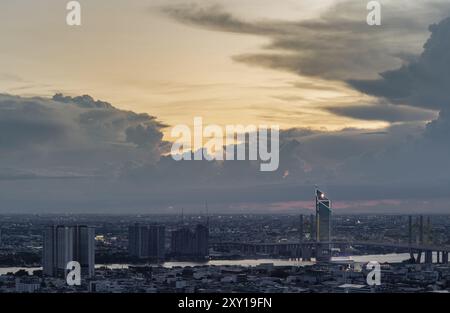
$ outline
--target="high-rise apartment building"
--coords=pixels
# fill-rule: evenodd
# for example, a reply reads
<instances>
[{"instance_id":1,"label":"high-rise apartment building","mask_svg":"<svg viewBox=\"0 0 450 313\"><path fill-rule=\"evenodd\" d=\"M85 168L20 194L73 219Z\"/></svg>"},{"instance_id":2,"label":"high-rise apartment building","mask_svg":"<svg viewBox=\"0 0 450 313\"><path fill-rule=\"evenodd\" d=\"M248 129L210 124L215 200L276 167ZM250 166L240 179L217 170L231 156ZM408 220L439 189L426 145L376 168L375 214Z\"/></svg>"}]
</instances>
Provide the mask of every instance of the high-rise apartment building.
<instances>
[{"instance_id":1,"label":"high-rise apartment building","mask_svg":"<svg viewBox=\"0 0 450 313\"><path fill-rule=\"evenodd\" d=\"M74 260L80 262L82 275L86 275L89 277L93 277L95 273L95 230L93 227L83 226L77 226L73 228L74 234L74 253L73 251Z\"/></svg>"},{"instance_id":2,"label":"high-rise apartment building","mask_svg":"<svg viewBox=\"0 0 450 313\"><path fill-rule=\"evenodd\" d=\"M81 267L81 274L87 277L93 277L95 270L95 231L94 227L76 225L76 226L55 225L46 227L44 232L43 263L43 269L44 275L56 277L64 277L68 271L66 268L68 263L72 261L76 261L80 263Z\"/></svg>"},{"instance_id":3,"label":"high-rise apartment building","mask_svg":"<svg viewBox=\"0 0 450 313\"><path fill-rule=\"evenodd\" d=\"M129 227L129 253L131 257L142 259L146 259L147 258L152 259L163 260L165 256L165 227L160 225L149 225L135 224Z\"/></svg>"},{"instance_id":4,"label":"high-rise apartment building","mask_svg":"<svg viewBox=\"0 0 450 313\"><path fill-rule=\"evenodd\" d=\"M173 255L179 257L186 257L199 259L203 259L209 256L209 228L204 225L200 224L196 226L194 231L187 227L183 227L179 229L172 232L171 245L171 250Z\"/></svg>"},{"instance_id":5,"label":"high-rise apartment building","mask_svg":"<svg viewBox=\"0 0 450 313\"><path fill-rule=\"evenodd\" d=\"M209 254L209 228L204 225L200 224L196 226L195 233L195 241L194 250L197 257L201 258L205 258L210 255Z\"/></svg>"}]
</instances>

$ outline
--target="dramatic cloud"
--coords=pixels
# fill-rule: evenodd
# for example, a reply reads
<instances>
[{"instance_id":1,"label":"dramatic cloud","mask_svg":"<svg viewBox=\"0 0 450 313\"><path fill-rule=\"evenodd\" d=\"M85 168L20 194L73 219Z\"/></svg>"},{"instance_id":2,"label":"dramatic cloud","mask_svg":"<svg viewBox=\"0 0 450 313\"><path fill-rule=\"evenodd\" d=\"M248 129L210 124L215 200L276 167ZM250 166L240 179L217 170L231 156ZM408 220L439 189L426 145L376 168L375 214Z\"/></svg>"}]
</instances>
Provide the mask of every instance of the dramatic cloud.
<instances>
[{"instance_id":1,"label":"dramatic cloud","mask_svg":"<svg viewBox=\"0 0 450 313\"><path fill-rule=\"evenodd\" d=\"M225 211L229 205L247 202L262 206L275 202L308 200L314 183L333 190L336 200L402 199L408 196L420 201L420 197L443 196L443 188L449 185L450 145L441 134L449 131L448 117L444 112L424 129L423 124L408 123L392 126L382 131L372 132L356 129L348 129L337 132L324 132L307 129L292 129L280 132L280 166L276 172L260 172L257 161L175 161L169 156L161 155L164 144L161 140L160 124L151 116L118 110L111 105L84 97L69 98L58 95L54 99L26 98L2 95L0 99L0 126L2 130L0 151L2 160L0 171L0 194L5 211L13 209L17 212L53 212L67 209L83 212L165 211L168 206L196 206L206 200Z\"/></svg>"},{"instance_id":2,"label":"dramatic cloud","mask_svg":"<svg viewBox=\"0 0 450 313\"><path fill-rule=\"evenodd\" d=\"M155 162L159 159L162 134L160 130L162 125L149 115L123 111L115 108L109 103L94 100L89 96L71 98L57 94L52 99L34 98L24 98L0 94L0 152L2 156L1 168L0 172L8 173L0 176L13 178L16 170L19 177L23 177L25 172L32 177L55 177L104 176L112 176L117 174L118 169L129 162L148 163Z\"/></svg>"},{"instance_id":3,"label":"dramatic cloud","mask_svg":"<svg viewBox=\"0 0 450 313\"><path fill-rule=\"evenodd\" d=\"M438 23L430 26L431 36L424 46L424 51L417 60L405 65L398 69L381 73L381 79L373 80L352 80L349 82L353 87L370 95L385 98L394 103L434 109L439 109L448 108L450 104L450 95L449 91L450 81L450 55L448 52L450 49L450 17Z\"/></svg>"},{"instance_id":4,"label":"dramatic cloud","mask_svg":"<svg viewBox=\"0 0 450 313\"><path fill-rule=\"evenodd\" d=\"M263 48L263 52L242 54L232 57L236 61L291 72L298 74L338 80L373 78L377 72L395 67L412 58L420 52L420 45L416 44L425 40L427 25L450 14L450 4L446 1L414 1L383 1L383 13L382 27L372 27L366 24L366 2L344 1L338 3L318 18L311 20L291 21L263 20L249 21L237 17L218 6L205 6L193 5L164 7L163 11L169 16L182 23L217 31L260 36L270 38L270 43Z\"/></svg>"},{"instance_id":5,"label":"dramatic cloud","mask_svg":"<svg viewBox=\"0 0 450 313\"><path fill-rule=\"evenodd\" d=\"M450 108L445 108L440 112L439 117L435 120L427 124L426 130L424 134L425 138L435 143L439 143L450 146L449 134L450 134Z\"/></svg>"},{"instance_id":6,"label":"dramatic cloud","mask_svg":"<svg viewBox=\"0 0 450 313\"><path fill-rule=\"evenodd\" d=\"M283 145L295 145L288 158L281 163L280 168L290 174L283 177L288 182L301 184L314 183L354 186L375 185L370 191L374 194L381 191L391 196L397 192L403 196L409 188L415 189L422 185L431 194L438 190L437 185L448 186L450 143L445 138L449 128L447 105L449 101L450 58L448 52L450 45L450 18L431 27L432 35L421 51L421 45L429 35L427 26L450 15L450 4L446 1L385 1L382 7L382 27L371 27L366 24L366 3L351 1L342 1L315 20L288 21L261 20L251 21L239 18L219 7L188 6L181 8L166 8L165 12L179 22L216 31L229 32L266 37L271 41L263 47L263 51L234 56L235 61L290 72L304 76L317 76L321 78L347 82L353 88L379 98L372 104L363 105L331 106L324 109L335 114L365 120L377 120L403 123L375 132L351 129L332 133L314 132L310 134L305 131L297 138L282 136ZM369 187L357 195L364 198L368 191ZM425 126L423 121L435 120ZM436 111L442 110L436 120ZM378 72L383 72L379 80Z\"/></svg>"}]
</instances>

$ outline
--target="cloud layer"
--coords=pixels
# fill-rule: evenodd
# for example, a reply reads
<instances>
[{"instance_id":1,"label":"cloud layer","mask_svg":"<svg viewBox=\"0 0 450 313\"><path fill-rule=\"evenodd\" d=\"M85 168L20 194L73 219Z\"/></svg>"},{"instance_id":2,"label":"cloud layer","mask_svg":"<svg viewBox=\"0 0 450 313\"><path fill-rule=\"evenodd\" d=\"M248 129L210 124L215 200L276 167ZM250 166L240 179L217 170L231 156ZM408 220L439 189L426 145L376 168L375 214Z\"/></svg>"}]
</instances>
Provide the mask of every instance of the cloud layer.
<instances>
[{"instance_id":1,"label":"cloud layer","mask_svg":"<svg viewBox=\"0 0 450 313\"><path fill-rule=\"evenodd\" d=\"M396 70L387 71L380 74L381 79L373 80L350 80L349 83L355 88L365 93L378 97L382 97L393 103L401 104L433 109L439 109L448 108L450 104L450 95L448 88L450 85L450 55L448 52L450 48L450 17L437 24L430 25L431 36L424 46L424 50L418 59L407 64Z\"/></svg>"},{"instance_id":2,"label":"cloud layer","mask_svg":"<svg viewBox=\"0 0 450 313\"><path fill-rule=\"evenodd\" d=\"M341 1L315 19L296 21L264 20L246 20L229 13L222 6L214 5L204 6L196 4L163 7L163 12L172 18L182 23L215 31L228 32L266 37L271 41L259 52L236 55L233 60L247 64L281 70L303 75L339 80L374 78L377 72L395 67L412 58L420 52L417 42L423 41L427 36L426 31L429 24L450 14L450 4L446 1L418 1L383 1L382 27L372 27L366 24L366 2L350 1Z\"/></svg>"},{"instance_id":3,"label":"cloud layer","mask_svg":"<svg viewBox=\"0 0 450 313\"><path fill-rule=\"evenodd\" d=\"M57 94L52 99L34 98L24 98L0 94L0 152L2 156L1 170L4 178L9 175L12 179L17 175L22 176L26 173L33 177L69 177L92 176L113 176L118 174L118 170L128 162L156 162L159 158L162 141L161 124L149 115L123 111L115 108L109 103L93 100L90 96L74 97L67 97Z\"/></svg>"},{"instance_id":4,"label":"cloud layer","mask_svg":"<svg viewBox=\"0 0 450 313\"><path fill-rule=\"evenodd\" d=\"M450 187L450 144L444 135L450 130L448 115L443 112L425 128L421 123L399 124L377 132L349 128L338 132L324 132L307 129L291 129L280 133L280 168L274 172L259 172L259 162L251 161L210 162L206 161L175 161L169 156L162 155L166 143L162 141L161 125L155 118L148 115L119 110L110 105L87 96L71 98L58 95L52 99L19 97L0 95L1 144L0 193L3 211L31 212L68 211L124 212L133 211L149 212L162 211L169 206L199 205L205 200L220 206L222 211L232 204L248 202L260 207L275 202L309 200L311 186L319 184L333 190L334 198L349 201L409 197L418 200L426 196L443 197L443 186Z\"/></svg>"},{"instance_id":5,"label":"cloud layer","mask_svg":"<svg viewBox=\"0 0 450 313\"><path fill-rule=\"evenodd\" d=\"M328 111L337 115L345 116L363 120L374 120L390 122L400 122L423 121L430 121L437 117L436 112L408 106L402 106L394 105L384 102L379 102L374 104L343 106L335 106L326 108Z\"/></svg>"}]
</instances>

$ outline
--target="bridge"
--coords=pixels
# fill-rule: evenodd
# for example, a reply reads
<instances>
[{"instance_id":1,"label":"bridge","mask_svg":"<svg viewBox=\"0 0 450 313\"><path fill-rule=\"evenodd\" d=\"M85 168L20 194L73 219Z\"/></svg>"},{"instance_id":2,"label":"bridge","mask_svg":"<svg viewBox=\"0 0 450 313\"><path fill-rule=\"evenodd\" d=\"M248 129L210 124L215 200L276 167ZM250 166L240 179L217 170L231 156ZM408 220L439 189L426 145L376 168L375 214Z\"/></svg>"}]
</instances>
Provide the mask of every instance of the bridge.
<instances>
[{"instance_id":1,"label":"bridge","mask_svg":"<svg viewBox=\"0 0 450 313\"><path fill-rule=\"evenodd\" d=\"M245 255L267 254L272 255L282 255L309 260L314 256L317 247L321 245L327 245L337 247L344 247L359 246L374 247L391 248L394 250L400 250L409 251L411 260L417 263L422 263L422 253L425 257L424 262L428 264L433 263L433 252L436 252L436 263L448 264L449 260L448 255L450 251L450 246L441 246L425 244L393 243L374 242L364 241L328 241L324 242L306 241L302 242L288 241L282 241L284 242L264 243L223 242L214 242L210 243L211 247L217 250L236 250Z\"/></svg>"},{"instance_id":2,"label":"bridge","mask_svg":"<svg viewBox=\"0 0 450 313\"><path fill-rule=\"evenodd\" d=\"M421 263L423 258L426 264L433 263L433 253L436 253L436 263L449 264L449 258L450 246L438 245L433 244L432 228L430 216L425 222L423 215L416 216L414 224L412 215L408 215L408 243L357 241L344 240L340 241L332 241L331 230L331 200L327 198L323 192L319 190L316 185L315 190L315 206L316 216L310 215L309 222L305 224L303 213L299 215L298 236L298 240L289 242L287 241L268 243L250 242L211 242L209 246L219 251L229 251L238 250L241 255L256 255L261 254L283 256L294 258L300 258L304 260L310 260L314 256L318 262L330 262L332 254L332 247L343 247L360 246L390 248L395 251L401 250L409 253L411 261L415 263ZM308 229L309 236L305 236L305 225Z\"/></svg>"}]
</instances>

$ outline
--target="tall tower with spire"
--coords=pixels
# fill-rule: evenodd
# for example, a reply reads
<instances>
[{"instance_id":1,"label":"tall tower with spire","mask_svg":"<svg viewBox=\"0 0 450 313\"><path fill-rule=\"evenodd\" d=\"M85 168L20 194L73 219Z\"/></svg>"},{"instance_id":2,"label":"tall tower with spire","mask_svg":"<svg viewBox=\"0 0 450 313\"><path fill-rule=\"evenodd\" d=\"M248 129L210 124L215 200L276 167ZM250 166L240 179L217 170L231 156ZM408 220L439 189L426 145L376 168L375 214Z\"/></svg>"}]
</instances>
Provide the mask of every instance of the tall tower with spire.
<instances>
[{"instance_id":1,"label":"tall tower with spire","mask_svg":"<svg viewBox=\"0 0 450 313\"><path fill-rule=\"evenodd\" d=\"M331 216L332 212L331 205L331 200L327 198L324 192L322 192L316 185L315 192L315 198L316 220L316 257L317 261L326 262L331 261Z\"/></svg>"}]
</instances>

